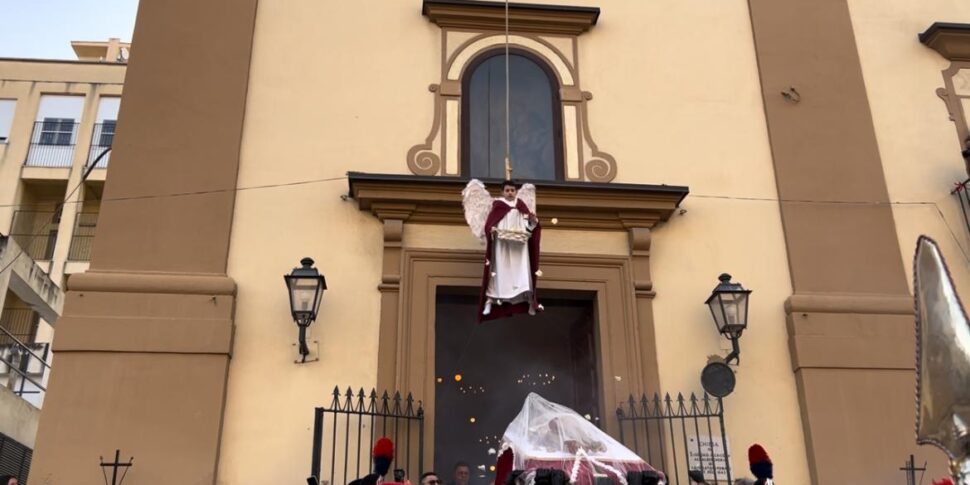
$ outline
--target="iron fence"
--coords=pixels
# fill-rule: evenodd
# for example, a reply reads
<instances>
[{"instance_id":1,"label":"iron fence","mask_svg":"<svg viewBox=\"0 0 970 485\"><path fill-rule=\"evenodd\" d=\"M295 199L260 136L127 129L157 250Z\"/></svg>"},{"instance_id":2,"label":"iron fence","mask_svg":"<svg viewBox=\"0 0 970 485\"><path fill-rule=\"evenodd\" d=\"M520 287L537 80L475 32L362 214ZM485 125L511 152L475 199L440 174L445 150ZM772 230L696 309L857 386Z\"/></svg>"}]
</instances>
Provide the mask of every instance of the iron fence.
<instances>
[{"instance_id":1,"label":"iron fence","mask_svg":"<svg viewBox=\"0 0 970 485\"><path fill-rule=\"evenodd\" d=\"M397 391L392 398L386 391L379 397L376 390L372 390L368 396L361 388L356 395L349 387L343 395L338 387L333 390L333 399L329 407L315 407L311 464L311 482L324 483L324 478L329 476L329 485L342 485L371 472L371 451L377 439L387 437L393 440L395 451L392 469L404 469L413 482L424 472L424 411L420 401L415 401L411 393L404 397ZM337 476L342 476L342 481L334 482Z\"/></svg>"},{"instance_id":2,"label":"iron fence","mask_svg":"<svg viewBox=\"0 0 970 485\"><path fill-rule=\"evenodd\" d=\"M73 261L89 261L91 256L91 251L94 239L99 213L85 212L77 213L75 225L68 256L68 260Z\"/></svg>"},{"instance_id":3,"label":"iron fence","mask_svg":"<svg viewBox=\"0 0 970 485\"><path fill-rule=\"evenodd\" d=\"M112 145L115 132L116 122L113 120L105 120L101 123L95 123L93 131L86 166L88 166L103 152ZM110 155L110 151L96 163L95 168L107 168Z\"/></svg>"},{"instance_id":4,"label":"iron fence","mask_svg":"<svg viewBox=\"0 0 970 485\"><path fill-rule=\"evenodd\" d=\"M688 474L691 470L702 472L708 484L730 484L732 479L729 444L725 427L722 400L705 394L699 398L693 392L688 399L679 393L674 399L668 393L662 398L656 393L651 400L644 394L638 399L632 395L626 403L621 403L616 412L620 429L620 441L656 468L662 469L667 475L669 485L691 484Z\"/></svg>"},{"instance_id":5,"label":"iron fence","mask_svg":"<svg viewBox=\"0 0 970 485\"><path fill-rule=\"evenodd\" d=\"M10 235L30 258L36 260L52 260L57 237L61 213L53 211L30 211L18 210L14 214Z\"/></svg>"},{"instance_id":6,"label":"iron fence","mask_svg":"<svg viewBox=\"0 0 970 485\"><path fill-rule=\"evenodd\" d=\"M48 343L25 343L0 326L0 336L11 343L0 344L0 382L20 397L31 395L41 396L47 391L42 382L50 367L47 361L50 348ZM36 405L40 401L32 401Z\"/></svg>"},{"instance_id":7,"label":"iron fence","mask_svg":"<svg viewBox=\"0 0 970 485\"><path fill-rule=\"evenodd\" d=\"M420 401L415 401L412 395L403 396L399 393L379 395L374 389L367 395L362 388L356 394L349 388L343 393L335 387L330 407L315 407L311 464L311 483L342 485L370 473L371 449L378 438L385 436L394 440L396 451L392 469L404 468L410 478L418 477L424 471L424 411ZM730 484L732 479L729 444L724 423L723 401L705 394L686 397L654 394L653 398L631 396L617 408L621 442L654 466L666 472L670 485L690 484L688 473L693 470L701 473L709 484Z\"/></svg>"},{"instance_id":8,"label":"iron fence","mask_svg":"<svg viewBox=\"0 0 970 485\"><path fill-rule=\"evenodd\" d=\"M0 328L4 329L16 339L27 344L34 343L40 318L37 312L28 308L4 308L0 314ZM0 334L0 345L8 345L13 343L13 340L5 334Z\"/></svg>"},{"instance_id":9,"label":"iron fence","mask_svg":"<svg viewBox=\"0 0 970 485\"><path fill-rule=\"evenodd\" d=\"M25 163L26 166L49 167L71 167L76 143L78 124L72 119L49 118L42 121L35 122Z\"/></svg>"}]
</instances>

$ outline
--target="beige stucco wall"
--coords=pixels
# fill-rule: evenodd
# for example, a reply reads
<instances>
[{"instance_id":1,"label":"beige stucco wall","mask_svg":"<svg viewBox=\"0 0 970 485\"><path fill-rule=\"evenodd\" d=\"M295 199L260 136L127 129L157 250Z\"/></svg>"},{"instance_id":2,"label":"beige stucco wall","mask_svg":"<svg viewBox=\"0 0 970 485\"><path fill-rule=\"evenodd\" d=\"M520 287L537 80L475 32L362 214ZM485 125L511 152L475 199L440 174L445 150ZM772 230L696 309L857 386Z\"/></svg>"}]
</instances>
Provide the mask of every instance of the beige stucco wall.
<instances>
[{"instance_id":1,"label":"beige stucco wall","mask_svg":"<svg viewBox=\"0 0 970 485\"><path fill-rule=\"evenodd\" d=\"M944 86L941 71L949 67L949 61L919 42L916 36L934 22L970 22L970 3L945 0L911 1L893 0L878 2L850 0L849 4L878 143L894 214L904 265L912 287L912 260L918 235L927 234L940 244L960 293L970 296L970 239L957 197L950 194L955 184L967 178L959 138L942 100L934 92Z\"/></svg>"},{"instance_id":2,"label":"beige stucco wall","mask_svg":"<svg viewBox=\"0 0 970 485\"><path fill-rule=\"evenodd\" d=\"M238 283L235 342L231 364L218 477L221 483L232 484L253 481L301 481L308 475L314 406L329 405L334 385L371 388L376 385L379 296L382 239L379 221L339 197L348 191L346 180L340 180L272 189L242 191L237 194L227 273ZM303 0L259 3L238 183L239 187L345 176L349 169L367 172L403 172L406 149L424 136L431 121L431 97L427 87L438 70L437 30L420 16L420 5L410 2L382 2L378 5ZM305 256L313 257L329 282L318 319L311 328L312 338L318 339L321 362L295 366L297 329L290 316L282 277Z\"/></svg>"},{"instance_id":3,"label":"beige stucco wall","mask_svg":"<svg viewBox=\"0 0 970 485\"><path fill-rule=\"evenodd\" d=\"M797 397L788 352L783 301L791 292L783 235L777 197L746 1L714 2L604 2L601 22L581 44L584 87L596 95L590 106L591 131L602 148L612 151L620 165L617 181L689 185L691 192L682 207L688 211L655 230L651 252L651 273L657 295L654 304L661 383L665 391L699 391L699 374L709 354L726 355L729 343L717 334L704 303L720 272L728 272L753 291L749 330L741 340L742 355L736 392L724 401L735 475L747 474L746 449L754 441L765 445L775 462L779 482L809 483ZM703 196L762 198L769 201L727 200Z\"/></svg>"},{"instance_id":4,"label":"beige stucco wall","mask_svg":"<svg viewBox=\"0 0 970 485\"><path fill-rule=\"evenodd\" d=\"M717 335L703 302L724 270L754 290L749 331L743 338L737 390L725 403L736 474L746 472L746 448L755 441L765 445L775 461L779 479L789 484L809 483L798 403L787 345L783 301L791 292L785 252L746 1L700 2L559 1L551 3L599 6L603 10L598 25L579 39L582 87L595 95L589 105L591 134L599 147L617 157L619 182L689 185L692 193L682 206L688 211L653 231L652 277L658 294L654 303L662 387L670 391L700 391L699 374L709 354L726 355L727 341ZM231 367L219 473L221 483L302 480L308 471L313 406L329 404L333 385L371 388L376 382L382 234L378 221L339 196L348 191L345 179L238 192L235 210L228 271L238 284L235 345ZM420 1L328 3L297 0L259 4L238 185L244 187L341 177L349 170L380 173L406 173L405 152L427 135L433 112L428 85L440 80L440 30L420 15ZM312 333L320 342L320 363L294 365L296 328L290 319L282 277L304 256L313 256L330 284ZM544 251L627 255L626 234L550 230L544 234ZM406 226L403 242L410 247L476 248L478 244L463 227ZM728 200L703 196L756 198L766 200Z\"/></svg>"},{"instance_id":5,"label":"beige stucco wall","mask_svg":"<svg viewBox=\"0 0 970 485\"><path fill-rule=\"evenodd\" d=\"M917 35L935 22L970 22L970 3L942 0L914 2L895 0L877 2L849 0L849 6L874 126L894 217L904 268L912 291L913 259L917 238L925 233L940 244L959 294L970 295L970 261L967 257L970 240L958 199L950 193L956 183L968 178L961 154L961 145L955 124L949 120L946 107L935 91L944 86L941 71L949 67L949 61L919 42ZM945 455L931 446L916 446L915 441L912 445L918 461L942 462Z\"/></svg>"},{"instance_id":6,"label":"beige stucco wall","mask_svg":"<svg viewBox=\"0 0 970 485\"><path fill-rule=\"evenodd\" d=\"M9 437L30 448L34 447L40 413L41 411L22 398L18 396L4 386L0 386L0 432Z\"/></svg>"}]
</instances>

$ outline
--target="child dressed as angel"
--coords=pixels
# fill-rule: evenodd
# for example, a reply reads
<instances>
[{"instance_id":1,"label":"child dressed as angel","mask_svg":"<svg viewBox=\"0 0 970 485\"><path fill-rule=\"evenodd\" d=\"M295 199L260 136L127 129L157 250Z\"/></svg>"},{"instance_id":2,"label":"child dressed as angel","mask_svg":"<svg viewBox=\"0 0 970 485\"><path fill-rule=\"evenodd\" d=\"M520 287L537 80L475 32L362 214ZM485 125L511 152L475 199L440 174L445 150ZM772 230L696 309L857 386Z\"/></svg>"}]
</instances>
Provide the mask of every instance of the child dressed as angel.
<instances>
[{"instance_id":1,"label":"child dressed as angel","mask_svg":"<svg viewBox=\"0 0 970 485\"><path fill-rule=\"evenodd\" d=\"M502 188L502 197L492 199L482 182L472 179L462 192L465 217L474 235L486 242L486 257L479 308L479 321L502 318L521 313L533 314L544 309L538 303L535 289L536 277L541 275L539 268L539 248L541 229L535 210L536 191L533 184L524 184L520 190L513 181L504 181Z\"/></svg>"}]
</instances>

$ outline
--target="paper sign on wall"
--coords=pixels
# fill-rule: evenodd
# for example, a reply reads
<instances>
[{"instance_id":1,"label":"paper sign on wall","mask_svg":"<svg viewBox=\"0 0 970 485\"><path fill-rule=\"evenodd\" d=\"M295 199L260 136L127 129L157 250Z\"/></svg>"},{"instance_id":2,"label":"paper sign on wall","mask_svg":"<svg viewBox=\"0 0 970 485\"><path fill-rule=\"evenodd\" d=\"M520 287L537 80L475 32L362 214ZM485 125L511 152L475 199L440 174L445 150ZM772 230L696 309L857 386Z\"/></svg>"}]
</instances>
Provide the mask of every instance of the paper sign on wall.
<instances>
[{"instance_id":1,"label":"paper sign on wall","mask_svg":"<svg viewBox=\"0 0 970 485\"><path fill-rule=\"evenodd\" d=\"M725 437L723 443L721 437L702 436L688 437L687 443L688 461L690 469L703 471L705 479L711 480L726 479L728 475L728 465L730 458L729 445Z\"/></svg>"}]
</instances>

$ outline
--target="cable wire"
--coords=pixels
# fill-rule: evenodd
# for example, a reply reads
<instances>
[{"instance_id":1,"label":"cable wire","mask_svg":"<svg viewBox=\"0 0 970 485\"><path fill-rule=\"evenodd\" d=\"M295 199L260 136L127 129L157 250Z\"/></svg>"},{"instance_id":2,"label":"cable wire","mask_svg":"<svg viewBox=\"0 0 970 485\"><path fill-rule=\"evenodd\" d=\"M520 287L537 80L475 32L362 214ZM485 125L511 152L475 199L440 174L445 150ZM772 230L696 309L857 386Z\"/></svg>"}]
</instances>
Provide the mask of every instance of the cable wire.
<instances>
[{"instance_id":1,"label":"cable wire","mask_svg":"<svg viewBox=\"0 0 970 485\"><path fill-rule=\"evenodd\" d=\"M509 1L505 0L505 5L505 97L505 178L511 181L512 168L510 154L510 80L509 57L509 46L510 42L509 31Z\"/></svg>"}]
</instances>

